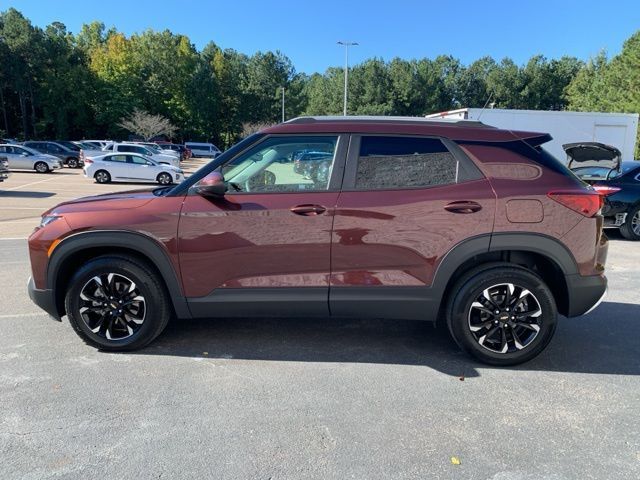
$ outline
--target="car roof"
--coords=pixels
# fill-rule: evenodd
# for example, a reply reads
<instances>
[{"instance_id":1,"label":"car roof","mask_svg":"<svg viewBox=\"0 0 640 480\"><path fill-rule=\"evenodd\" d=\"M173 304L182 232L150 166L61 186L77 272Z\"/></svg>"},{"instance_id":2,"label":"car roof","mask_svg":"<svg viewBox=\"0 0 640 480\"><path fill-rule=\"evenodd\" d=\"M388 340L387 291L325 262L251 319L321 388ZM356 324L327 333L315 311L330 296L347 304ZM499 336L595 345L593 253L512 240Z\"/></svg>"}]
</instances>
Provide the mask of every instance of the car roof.
<instances>
[{"instance_id":1,"label":"car roof","mask_svg":"<svg viewBox=\"0 0 640 480\"><path fill-rule=\"evenodd\" d=\"M539 145L548 141L552 138L549 134L539 132L517 131L504 130L489 126L477 121L461 120L431 119L420 117L349 116L326 116L322 117L299 117L265 129L261 133L270 134L328 133L351 133L440 136L454 140L468 141L509 142L520 139L524 140L533 145Z\"/></svg>"}]
</instances>

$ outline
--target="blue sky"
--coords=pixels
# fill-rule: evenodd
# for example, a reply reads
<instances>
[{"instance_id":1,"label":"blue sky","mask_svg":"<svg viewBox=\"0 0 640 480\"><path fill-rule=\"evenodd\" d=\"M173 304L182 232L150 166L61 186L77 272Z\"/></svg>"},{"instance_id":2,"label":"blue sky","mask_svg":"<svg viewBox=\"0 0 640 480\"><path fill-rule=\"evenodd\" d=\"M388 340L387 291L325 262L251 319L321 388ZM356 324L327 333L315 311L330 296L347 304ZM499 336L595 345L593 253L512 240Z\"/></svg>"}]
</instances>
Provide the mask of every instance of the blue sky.
<instances>
[{"instance_id":1,"label":"blue sky","mask_svg":"<svg viewBox=\"0 0 640 480\"><path fill-rule=\"evenodd\" d=\"M128 34L151 28L186 34L199 49L210 41L249 54L262 50L279 50L291 58L297 70L308 73L322 72L329 66L342 66L344 51L335 44L340 39L359 41L360 45L349 53L353 63L376 56L389 60L395 56L407 59L450 54L467 63L487 54L499 60L507 55L520 64L538 52L550 58L571 55L585 60L604 49L612 55L619 52L625 39L640 28L640 0L593 1L459 0L455 1L401 0L337 1L333 0L263 1L244 0L224 1L102 0L15 0L10 2L0 0L0 11L13 6L21 11L35 24L42 27L53 21L61 21L73 32L77 32L83 23L99 20Z\"/></svg>"}]
</instances>

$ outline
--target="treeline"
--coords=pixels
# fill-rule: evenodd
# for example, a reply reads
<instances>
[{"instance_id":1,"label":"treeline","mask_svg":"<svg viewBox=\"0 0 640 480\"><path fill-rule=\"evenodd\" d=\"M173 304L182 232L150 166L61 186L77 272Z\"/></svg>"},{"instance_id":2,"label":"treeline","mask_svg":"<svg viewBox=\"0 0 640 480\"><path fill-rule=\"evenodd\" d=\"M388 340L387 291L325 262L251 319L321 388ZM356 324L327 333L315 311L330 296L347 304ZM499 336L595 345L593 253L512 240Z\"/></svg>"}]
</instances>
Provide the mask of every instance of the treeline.
<instances>
[{"instance_id":1,"label":"treeline","mask_svg":"<svg viewBox=\"0 0 640 480\"><path fill-rule=\"evenodd\" d=\"M249 125L279 122L281 117L281 88L285 88L286 117L342 113L343 69L336 67L310 76L296 72L291 60L279 52L262 52L249 56L231 49L222 49L212 41L199 52L186 36L150 30L129 37L98 22L84 25L78 34L70 33L62 23L55 22L43 29L36 27L17 10L10 9L0 14L0 134L22 138L123 138L128 134L117 124L135 109L165 116L176 126L181 139L212 140L223 147L235 141ZM626 42L623 52L609 61L603 53L587 64L573 57L547 60L544 56L535 56L522 66L507 58L499 62L487 56L467 65L450 56L416 60L394 59L388 62L375 58L351 67L349 79L349 114L360 114L421 116L433 112L463 107L480 107L491 104L497 108L566 109L636 112L640 111L640 36L640 31Z\"/></svg>"}]
</instances>

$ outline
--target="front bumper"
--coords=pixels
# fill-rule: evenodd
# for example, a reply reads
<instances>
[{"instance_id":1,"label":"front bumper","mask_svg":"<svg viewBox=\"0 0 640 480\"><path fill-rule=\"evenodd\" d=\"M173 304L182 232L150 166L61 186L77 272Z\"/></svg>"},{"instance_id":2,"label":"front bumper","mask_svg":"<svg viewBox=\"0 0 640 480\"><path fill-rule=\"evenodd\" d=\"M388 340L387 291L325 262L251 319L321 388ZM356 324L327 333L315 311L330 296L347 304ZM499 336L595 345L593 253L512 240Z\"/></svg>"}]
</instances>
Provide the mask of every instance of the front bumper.
<instances>
[{"instance_id":1,"label":"front bumper","mask_svg":"<svg viewBox=\"0 0 640 480\"><path fill-rule=\"evenodd\" d=\"M566 276L569 301L567 317L576 317L590 312L596 308L605 298L607 291L607 278L603 275L598 275L584 276L577 274Z\"/></svg>"},{"instance_id":2,"label":"front bumper","mask_svg":"<svg viewBox=\"0 0 640 480\"><path fill-rule=\"evenodd\" d=\"M61 317L58 312L53 291L48 289L42 290L36 288L32 277L29 277L29 279L27 287L29 296L35 304L46 312L54 319L61 322Z\"/></svg>"}]
</instances>

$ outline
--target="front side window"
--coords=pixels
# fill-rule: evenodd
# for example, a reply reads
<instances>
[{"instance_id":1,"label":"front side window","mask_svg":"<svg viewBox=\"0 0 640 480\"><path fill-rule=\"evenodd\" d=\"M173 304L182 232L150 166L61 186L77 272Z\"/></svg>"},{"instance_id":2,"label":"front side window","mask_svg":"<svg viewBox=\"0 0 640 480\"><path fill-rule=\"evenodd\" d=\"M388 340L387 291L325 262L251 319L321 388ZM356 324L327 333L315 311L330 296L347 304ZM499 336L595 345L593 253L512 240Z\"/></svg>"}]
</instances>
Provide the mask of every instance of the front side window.
<instances>
[{"instance_id":1,"label":"front side window","mask_svg":"<svg viewBox=\"0 0 640 480\"><path fill-rule=\"evenodd\" d=\"M285 192L318 191L328 190L330 177L335 159L335 151L338 140L338 136L308 136L275 137L268 138L222 167L222 172L232 192Z\"/></svg>"},{"instance_id":2,"label":"front side window","mask_svg":"<svg viewBox=\"0 0 640 480\"><path fill-rule=\"evenodd\" d=\"M357 189L399 189L436 186L457 183L458 163L453 155L439 139L434 138L372 136L362 136L356 174L355 185Z\"/></svg>"}]
</instances>

